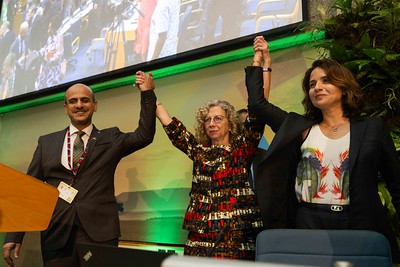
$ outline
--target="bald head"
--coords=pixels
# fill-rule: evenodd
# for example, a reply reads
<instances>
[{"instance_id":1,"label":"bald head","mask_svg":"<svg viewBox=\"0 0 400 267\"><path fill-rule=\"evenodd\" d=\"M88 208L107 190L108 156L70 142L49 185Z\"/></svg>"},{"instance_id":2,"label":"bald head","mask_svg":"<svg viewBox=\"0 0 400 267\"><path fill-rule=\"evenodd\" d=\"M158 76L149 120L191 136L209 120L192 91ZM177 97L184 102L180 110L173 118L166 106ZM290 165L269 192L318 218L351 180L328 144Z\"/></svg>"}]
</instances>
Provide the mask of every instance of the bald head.
<instances>
[{"instance_id":1,"label":"bald head","mask_svg":"<svg viewBox=\"0 0 400 267\"><path fill-rule=\"evenodd\" d=\"M29 23L26 21L24 21L20 26L20 32L19 30L20 35L25 36L29 30Z\"/></svg>"},{"instance_id":2,"label":"bald head","mask_svg":"<svg viewBox=\"0 0 400 267\"><path fill-rule=\"evenodd\" d=\"M83 84L74 84L67 90L65 94L65 98L64 109L66 113L70 118L71 122L77 129L81 130L89 126L92 122L92 117L93 113L97 111L97 103L94 97L93 91L87 86Z\"/></svg>"},{"instance_id":3,"label":"bald head","mask_svg":"<svg viewBox=\"0 0 400 267\"><path fill-rule=\"evenodd\" d=\"M95 102L95 97L93 92L91 88L84 84L78 83L71 86L66 90L65 94L65 98L64 99L66 105L68 97L68 96L74 93L75 92L79 91L84 92L86 91L91 97L92 101Z\"/></svg>"}]
</instances>

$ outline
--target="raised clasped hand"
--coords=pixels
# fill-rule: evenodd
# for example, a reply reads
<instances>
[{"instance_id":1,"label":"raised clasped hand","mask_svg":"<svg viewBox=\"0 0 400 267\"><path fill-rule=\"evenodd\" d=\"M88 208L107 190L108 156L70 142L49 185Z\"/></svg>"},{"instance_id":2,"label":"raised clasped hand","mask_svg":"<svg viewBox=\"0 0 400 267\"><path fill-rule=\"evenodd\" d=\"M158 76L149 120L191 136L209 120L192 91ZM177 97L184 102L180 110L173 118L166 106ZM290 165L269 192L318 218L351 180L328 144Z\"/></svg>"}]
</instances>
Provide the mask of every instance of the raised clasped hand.
<instances>
[{"instance_id":1,"label":"raised clasped hand","mask_svg":"<svg viewBox=\"0 0 400 267\"><path fill-rule=\"evenodd\" d=\"M263 61L268 64L269 67L270 63L270 60L269 45L267 41L265 40L263 36L259 36L255 37L253 45L254 53L257 54L257 52L261 52Z\"/></svg>"},{"instance_id":2,"label":"raised clasped hand","mask_svg":"<svg viewBox=\"0 0 400 267\"><path fill-rule=\"evenodd\" d=\"M135 83L138 87L140 91L142 91L153 90L155 87L153 79L153 74L150 72L148 75L146 74L142 71L137 71L136 74L136 79Z\"/></svg>"}]
</instances>

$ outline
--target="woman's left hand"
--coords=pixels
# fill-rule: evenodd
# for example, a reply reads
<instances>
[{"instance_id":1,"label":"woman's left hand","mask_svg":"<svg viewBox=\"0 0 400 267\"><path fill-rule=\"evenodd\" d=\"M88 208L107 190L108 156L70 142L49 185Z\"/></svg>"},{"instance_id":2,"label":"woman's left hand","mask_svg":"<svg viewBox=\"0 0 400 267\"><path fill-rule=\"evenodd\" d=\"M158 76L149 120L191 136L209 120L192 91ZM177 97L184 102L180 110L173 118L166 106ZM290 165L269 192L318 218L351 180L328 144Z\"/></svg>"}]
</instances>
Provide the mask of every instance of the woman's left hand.
<instances>
[{"instance_id":1,"label":"woman's left hand","mask_svg":"<svg viewBox=\"0 0 400 267\"><path fill-rule=\"evenodd\" d=\"M263 61L268 63L271 61L270 56L269 49L269 45L267 41L265 40L263 36L257 36L254 40L254 44L253 44L255 53L256 52L261 51Z\"/></svg>"}]
</instances>

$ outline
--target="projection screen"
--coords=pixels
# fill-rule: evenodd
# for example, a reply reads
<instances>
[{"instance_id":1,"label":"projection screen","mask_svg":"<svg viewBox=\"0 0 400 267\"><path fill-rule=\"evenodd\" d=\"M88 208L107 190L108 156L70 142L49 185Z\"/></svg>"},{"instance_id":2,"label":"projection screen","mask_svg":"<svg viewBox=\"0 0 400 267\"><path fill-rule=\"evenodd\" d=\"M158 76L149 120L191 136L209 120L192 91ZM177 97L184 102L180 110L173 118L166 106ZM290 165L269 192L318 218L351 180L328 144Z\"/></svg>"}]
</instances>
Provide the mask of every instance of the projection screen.
<instances>
[{"instance_id":1,"label":"projection screen","mask_svg":"<svg viewBox=\"0 0 400 267\"><path fill-rule=\"evenodd\" d=\"M152 70L228 51L251 44L251 39L258 34L269 35L287 32L306 19L305 0L3 0L1 10L0 47L0 61L2 65L0 95L1 106L60 92L75 81L91 84L131 75L138 69Z\"/></svg>"}]
</instances>

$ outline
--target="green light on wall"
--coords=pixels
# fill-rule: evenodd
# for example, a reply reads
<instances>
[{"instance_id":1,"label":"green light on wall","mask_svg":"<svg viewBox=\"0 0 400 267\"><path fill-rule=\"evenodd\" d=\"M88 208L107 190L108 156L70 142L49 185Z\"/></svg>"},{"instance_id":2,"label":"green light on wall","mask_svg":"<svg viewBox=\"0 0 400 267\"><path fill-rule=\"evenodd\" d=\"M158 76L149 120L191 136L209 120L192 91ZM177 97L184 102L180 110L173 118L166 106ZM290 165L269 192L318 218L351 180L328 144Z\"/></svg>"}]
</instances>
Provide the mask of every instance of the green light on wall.
<instances>
[{"instance_id":1,"label":"green light on wall","mask_svg":"<svg viewBox=\"0 0 400 267\"><path fill-rule=\"evenodd\" d=\"M197 60L153 71L154 77L155 79L204 68L228 62L251 57L253 54L252 46L244 48ZM310 33L305 33L275 40L269 42L270 51L274 51L300 45L324 38L324 33L322 31L317 35ZM59 93L31 100L0 107L0 114L49 103L63 100L64 96L64 93ZM93 85L90 87L96 92L132 84L133 84L135 80L134 76L129 76Z\"/></svg>"}]
</instances>

